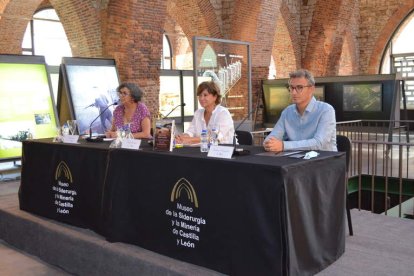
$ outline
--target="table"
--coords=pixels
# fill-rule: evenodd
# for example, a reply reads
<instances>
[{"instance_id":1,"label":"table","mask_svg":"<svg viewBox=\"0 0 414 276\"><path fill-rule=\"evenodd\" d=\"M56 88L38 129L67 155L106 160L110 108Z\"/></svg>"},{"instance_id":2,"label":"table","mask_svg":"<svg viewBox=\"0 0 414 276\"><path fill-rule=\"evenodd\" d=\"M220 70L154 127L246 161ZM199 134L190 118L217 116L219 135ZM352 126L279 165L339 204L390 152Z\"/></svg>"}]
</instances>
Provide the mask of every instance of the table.
<instances>
[{"instance_id":1,"label":"table","mask_svg":"<svg viewBox=\"0 0 414 276\"><path fill-rule=\"evenodd\" d=\"M19 201L21 209L49 218L77 226L91 229L102 234L101 227L102 223L101 204L108 154L108 146L83 144L78 145L58 143L53 143L49 138L40 140L28 140L23 142L22 157L21 185L19 192Z\"/></svg>"},{"instance_id":2,"label":"table","mask_svg":"<svg viewBox=\"0 0 414 276\"><path fill-rule=\"evenodd\" d=\"M229 160L209 158L197 148L183 148L172 152L154 152L145 148L139 151L119 149L108 149L108 145L70 145L31 141L23 144L22 187L20 193L20 202L22 209L76 225L82 224L104 235L109 241L131 243L156 252L232 275L301 275L314 274L330 264L343 254L345 245L345 157L343 153L323 152L318 158L307 160L279 157L257 156L262 149L258 147L249 147L253 154ZM53 198L39 207L35 203L44 199L43 193L57 195L51 187L56 187L56 169L63 159L72 174L73 181L70 185L77 193L71 212L71 219L56 213ZM43 154L32 157L37 152Z\"/></svg>"}]
</instances>

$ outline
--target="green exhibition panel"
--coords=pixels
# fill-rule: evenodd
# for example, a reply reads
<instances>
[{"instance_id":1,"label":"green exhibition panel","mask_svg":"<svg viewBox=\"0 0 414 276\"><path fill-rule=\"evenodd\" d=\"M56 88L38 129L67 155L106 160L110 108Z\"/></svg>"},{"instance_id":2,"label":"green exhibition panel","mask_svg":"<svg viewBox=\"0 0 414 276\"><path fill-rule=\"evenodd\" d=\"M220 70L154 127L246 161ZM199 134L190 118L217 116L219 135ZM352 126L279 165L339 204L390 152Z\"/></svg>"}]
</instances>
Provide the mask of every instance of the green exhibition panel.
<instances>
[{"instance_id":1,"label":"green exhibition panel","mask_svg":"<svg viewBox=\"0 0 414 276\"><path fill-rule=\"evenodd\" d=\"M20 158L22 147L21 141L31 138L47 138L55 136L57 124L55 107L51 85L44 57L40 56L6 55L0 55L0 160Z\"/></svg>"}]
</instances>

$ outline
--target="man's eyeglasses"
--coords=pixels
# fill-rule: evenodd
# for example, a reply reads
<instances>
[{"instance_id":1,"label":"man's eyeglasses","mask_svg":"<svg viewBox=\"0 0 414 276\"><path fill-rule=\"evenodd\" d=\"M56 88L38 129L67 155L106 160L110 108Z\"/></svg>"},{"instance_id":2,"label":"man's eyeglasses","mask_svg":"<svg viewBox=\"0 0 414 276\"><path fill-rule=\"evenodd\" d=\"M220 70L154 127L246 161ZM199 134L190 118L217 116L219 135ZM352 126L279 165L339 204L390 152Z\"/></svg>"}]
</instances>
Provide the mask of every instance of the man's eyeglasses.
<instances>
[{"instance_id":1,"label":"man's eyeglasses","mask_svg":"<svg viewBox=\"0 0 414 276\"><path fill-rule=\"evenodd\" d=\"M121 97L124 97L130 95L128 92L121 91L119 93L118 91L118 95Z\"/></svg>"},{"instance_id":2,"label":"man's eyeglasses","mask_svg":"<svg viewBox=\"0 0 414 276\"><path fill-rule=\"evenodd\" d=\"M287 85L287 88L291 94L295 89L297 93L301 93L305 87L312 87L312 85L296 85L298 86Z\"/></svg>"}]
</instances>

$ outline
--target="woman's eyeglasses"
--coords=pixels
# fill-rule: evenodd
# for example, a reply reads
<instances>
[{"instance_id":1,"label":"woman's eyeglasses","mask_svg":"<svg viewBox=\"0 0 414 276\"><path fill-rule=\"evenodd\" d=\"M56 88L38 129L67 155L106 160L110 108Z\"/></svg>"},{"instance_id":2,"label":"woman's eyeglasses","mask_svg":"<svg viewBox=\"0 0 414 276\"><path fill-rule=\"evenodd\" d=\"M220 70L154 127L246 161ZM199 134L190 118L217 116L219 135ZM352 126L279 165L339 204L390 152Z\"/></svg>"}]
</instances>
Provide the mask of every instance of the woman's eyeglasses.
<instances>
[{"instance_id":1,"label":"woman's eyeglasses","mask_svg":"<svg viewBox=\"0 0 414 276\"><path fill-rule=\"evenodd\" d=\"M130 95L128 92L121 91L119 93L118 91L118 95L121 97L124 97Z\"/></svg>"}]
</instances>

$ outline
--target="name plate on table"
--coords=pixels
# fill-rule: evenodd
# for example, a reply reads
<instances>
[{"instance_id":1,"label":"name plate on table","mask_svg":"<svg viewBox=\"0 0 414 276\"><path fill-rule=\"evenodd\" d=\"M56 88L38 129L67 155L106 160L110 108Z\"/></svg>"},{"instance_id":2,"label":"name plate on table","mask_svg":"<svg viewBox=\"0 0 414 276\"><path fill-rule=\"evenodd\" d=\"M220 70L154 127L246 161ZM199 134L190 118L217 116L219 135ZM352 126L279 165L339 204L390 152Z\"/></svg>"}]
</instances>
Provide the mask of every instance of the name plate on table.
<instances>
[{"instance_id":1,"label":"name plate on table","mask_svg":"<svg viewBox=\"0 0 414 276\"><path fill-rule=\"evenodd\" d=\"M207 155L209 157L214 157L218 158L231 159L234 149L234 147L228 146L213 146L215 145L211 146Z\"/></svg>"},{"instance_id":2,"label":"name plate on table","mask_svg":"<svg viewBox=\"0 0 414 276\"><path fill-rule=\"evenodd\" d=\"M121 148L129 149L133 149L138 150L140 146L141 142L141 140L139 139L137 139L123 138Z\"/></svg>"},{"instance_id":3,"label":"name plate on table","mask_svg":"<svg viewBox=\"0 0 414 276\"><path fill-rule=\"evenodd\" d=\"M63 135L62 140L63 143L76 144L78 143L79 135Z\"/></svg>"}]
</instances>

